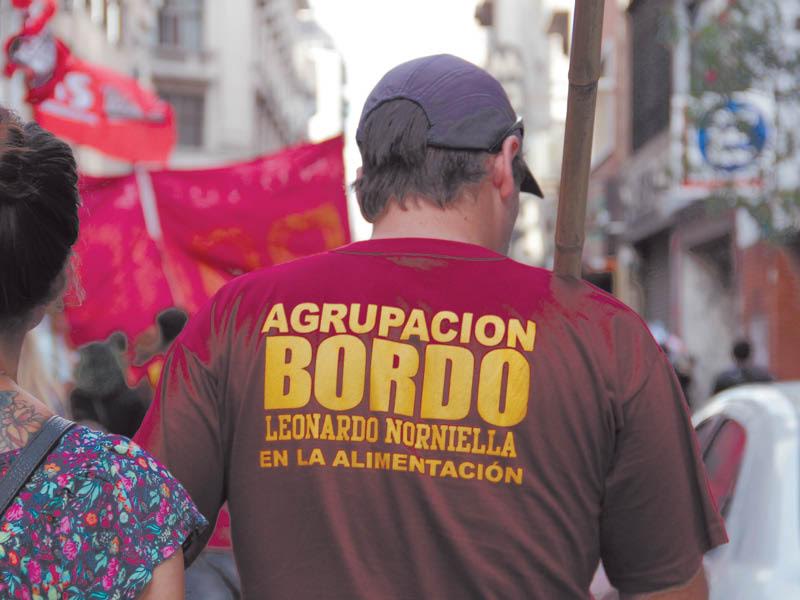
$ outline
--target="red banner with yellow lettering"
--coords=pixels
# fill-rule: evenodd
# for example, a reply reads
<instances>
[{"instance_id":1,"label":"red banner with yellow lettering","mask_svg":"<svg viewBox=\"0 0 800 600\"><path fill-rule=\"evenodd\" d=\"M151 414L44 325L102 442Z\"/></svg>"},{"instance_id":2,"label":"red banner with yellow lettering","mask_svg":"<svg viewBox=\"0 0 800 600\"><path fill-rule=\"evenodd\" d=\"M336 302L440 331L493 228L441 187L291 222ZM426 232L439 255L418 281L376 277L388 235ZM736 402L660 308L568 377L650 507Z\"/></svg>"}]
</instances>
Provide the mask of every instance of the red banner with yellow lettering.
<instances>
[{"instance_id":1,"label":"red banner with yellow lettering","mask_svg":"<svg viewBox=\"0 0 800 600\"><path fill-rule=\"evenodd\" d=\"M66 314L70 327L70 339L77 345L104 338L116 331L121 331L128 335L129 340L154 323L155 314L175 304L165 276L160 253L156 244L149 235L141 206L136 177L130 176L112 178L81 177L80 186L82 205L80 212L80 233L75 248L78 281L84 297L79 303L67 298Z\"/></svg>"},{"instance_id":2,"label":"red banner with yellow lettering","mask_svg":"<svg viewBox=\"0 0 800 600\"><path fill-rule=\"evenodd\" d=\"M173 305L192 313L226 282L240 274L339 246L350 241L344 184L343 139L339 137L319 144L306 144L243 163L215 169L154 171L137 178L133 175L104 179L83 177L81 184L82 197L81 232L76 251L85 298L79 306L67 306L72 342L77 345L104 338L117 329L127 334L130 343L155 321L156 314Z\"/></svg>"},{"instance_id":3,"label":"red banner with yellow lettering","mask_svg":"<svg viewBox=\"0 0 800 600\"><path fill-rule=\"evenodd\" d=\"M153 172L151 176L163 233L165 262L177 303L191 313L226 282L239 274L318 252L344 244L350 239L344 185L343 138L338 137L322 143L305 145L229 167L205 170Z\"/></svg>"}]
</instances>

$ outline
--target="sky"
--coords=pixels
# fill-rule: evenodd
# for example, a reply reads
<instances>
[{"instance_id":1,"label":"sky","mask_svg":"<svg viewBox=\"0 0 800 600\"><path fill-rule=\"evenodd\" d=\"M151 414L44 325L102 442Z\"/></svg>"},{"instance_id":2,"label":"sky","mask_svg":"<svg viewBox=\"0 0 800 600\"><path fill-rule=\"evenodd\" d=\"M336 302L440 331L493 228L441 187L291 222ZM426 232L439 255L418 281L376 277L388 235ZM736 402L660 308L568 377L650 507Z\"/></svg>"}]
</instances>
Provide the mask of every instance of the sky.
<instances>
[{"instance_id":1,"label":"sky","mask_svg":"<svg viewBox=\"0 0 800 600\"><path fill-rule=\"evenodd\" d=\"M370 91L386 71L402 62L430 54L451 53L483 66L486 54L486 34L473 17L478 0L310 0L315 20L333 37L334 43L343 57L347 72L346 98L350 108L345 130L346 146L345 155L348 183L353 182L360 159L355 142L355 132L362 107ZM353 198L349 198L353 240L364 239L369 236L370 226L361 218Z\"/></svg>"}]
</instances>

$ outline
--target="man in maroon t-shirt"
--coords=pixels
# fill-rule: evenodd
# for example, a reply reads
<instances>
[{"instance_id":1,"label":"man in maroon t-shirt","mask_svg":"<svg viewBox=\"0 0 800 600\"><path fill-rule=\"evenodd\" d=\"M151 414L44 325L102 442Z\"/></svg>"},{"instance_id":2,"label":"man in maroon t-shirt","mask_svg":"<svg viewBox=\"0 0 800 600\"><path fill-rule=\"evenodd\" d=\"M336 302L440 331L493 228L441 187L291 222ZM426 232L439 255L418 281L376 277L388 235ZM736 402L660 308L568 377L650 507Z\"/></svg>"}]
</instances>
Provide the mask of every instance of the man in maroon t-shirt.
<instances>
[{"instance_id":1,"label":"man in maroon t-shirt","mask_svg":"<svg viewBox=\"0 0 800 600\"><path fill-rule=\"evenodd\" d=\"M421 599L585 599L600 559L611 581L627 599L664 591L663 598L705 599L702 554L727 540L709 491L691 424L673 371L641 320L621 303L586 284L514 262L505 256L522 191L542 194L520 156L523 129L499 83L480 68L444 54L398 65L380 81L365 104L357 136L364 164L355 185L363 215L375 225L372 239L241 277L223 288L190 322L168 356L159 393L140 436L186 486L205 515L212 519L225 500L230 506L234 547L246 598Z\"/></svg>"}]
</instances>

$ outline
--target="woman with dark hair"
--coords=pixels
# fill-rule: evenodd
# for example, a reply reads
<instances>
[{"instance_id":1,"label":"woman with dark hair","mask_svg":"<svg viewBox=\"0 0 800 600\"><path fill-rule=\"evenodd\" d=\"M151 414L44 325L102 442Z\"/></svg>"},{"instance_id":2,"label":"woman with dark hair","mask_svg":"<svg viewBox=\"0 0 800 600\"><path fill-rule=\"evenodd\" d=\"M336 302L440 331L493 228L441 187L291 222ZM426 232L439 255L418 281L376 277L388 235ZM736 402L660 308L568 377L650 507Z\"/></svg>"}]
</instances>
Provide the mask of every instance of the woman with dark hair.
<instances>
[{"instance_id":1,"label":"woman with dark hair","mask_svg":"<svg viewBox=\"0 0 800 600\"><path fill-rule=\"evenodd\" d=\"M183 545L207 524L186 493L161 464L128 439L76 426L68 430L29 478L0 518L0 598L110 598L183 599ZM67 266L78 232L77 166L69 146L33 123L23 124L14 114L0 106L0 485L52 415L47 407L16 384L24 335L42 319L47 305L61 295L67 279Z\"/></svg>"}]
</instances>

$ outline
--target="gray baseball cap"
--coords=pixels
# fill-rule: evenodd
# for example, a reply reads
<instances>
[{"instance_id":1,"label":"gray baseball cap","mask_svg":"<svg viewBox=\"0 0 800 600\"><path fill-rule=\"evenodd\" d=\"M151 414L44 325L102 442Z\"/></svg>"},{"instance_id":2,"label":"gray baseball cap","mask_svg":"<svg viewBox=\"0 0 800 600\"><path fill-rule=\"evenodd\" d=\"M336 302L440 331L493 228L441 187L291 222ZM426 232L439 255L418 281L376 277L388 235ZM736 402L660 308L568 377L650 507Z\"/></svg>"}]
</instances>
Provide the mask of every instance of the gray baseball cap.
<instances>
[{"instance_id":1,"label":"gray baseball cap","mask_svg":"<svg viewBox=\"0 0 800 600\"><path fill-rule=\"evenodd\" d=\"M411 100L425 112L429 125L427 141L429 146L456 150L470 150L496 153L500 151L503 141L512 134L524 135L522 118L517 116L501 84L486 71L467 61L451 55L443 54L416 59L402 64L388 71L371 92L363 108L355 140L361 146L365 122L373 110L387 102L398 99ZM525 175L521 187L522 191L544 197L541 189L526 164Z\"/></svg>"}]
</instances>

